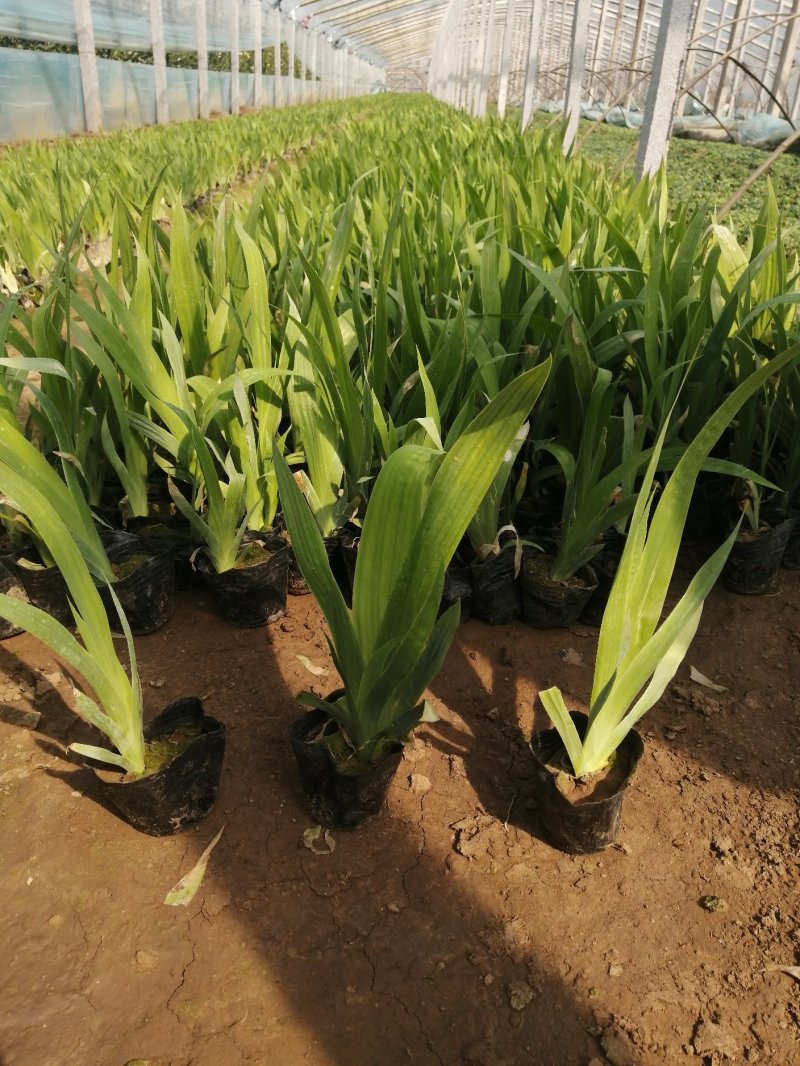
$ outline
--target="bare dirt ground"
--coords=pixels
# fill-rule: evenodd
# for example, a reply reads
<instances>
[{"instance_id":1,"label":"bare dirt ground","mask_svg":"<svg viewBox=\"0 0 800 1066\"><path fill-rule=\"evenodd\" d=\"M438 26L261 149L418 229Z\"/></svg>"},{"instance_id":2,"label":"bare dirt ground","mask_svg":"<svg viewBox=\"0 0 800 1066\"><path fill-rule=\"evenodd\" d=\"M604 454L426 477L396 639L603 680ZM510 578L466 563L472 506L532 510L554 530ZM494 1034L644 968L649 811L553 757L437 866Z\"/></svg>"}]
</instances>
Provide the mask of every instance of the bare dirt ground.
<instances>
[{"instance_id":1,"label":"bare dirt ground","mask_svg":"<svg viewBox=\"0 0 800 1066\"><path fill-rule=\"evenodd\" d=\"M25 635L0 647L0 959L0 1061L3 1066L119 1066L141 1060L154 1066L482 1064L486 1066L642 1066L693 1061L709 1066L731 1062L784 1066L800 1062L800 982L773 967L800 963L797 811L800 660L800 574L783 572L774 596L747 599L716 589L679 678L642 724L646 753L626 796L620 844L599 855L569 858L539 841L526 737L547 722L533 704L538 688L557 683L580 705L589 693L596 631L583 626L543 634L518 624L491 628L474 621L464 624L431 696L443 720L420 730L407 751L381 818L357 833L336 833L333 854L317 855L302 844L309 825L284 729L298 712L293 697L304 686L323 692L335 686L320 614L310 597L291 599L288 618L266 630L238 631L213 618L200 592L183 593L171 624L137 643L149 715L179 696L197 693L229 729L219 804L206 821L178 838L142 837L95 801L91 774L64 759L64 745L89 733L67 710L71 690L51 655ZM226 828L198 894L187 909L164 906L165 895L223 824ZM688 680L689 663L727 689L719 694ZM297 655L329 670L323 678L309 673Z\"/></svg>"}]
</instances>

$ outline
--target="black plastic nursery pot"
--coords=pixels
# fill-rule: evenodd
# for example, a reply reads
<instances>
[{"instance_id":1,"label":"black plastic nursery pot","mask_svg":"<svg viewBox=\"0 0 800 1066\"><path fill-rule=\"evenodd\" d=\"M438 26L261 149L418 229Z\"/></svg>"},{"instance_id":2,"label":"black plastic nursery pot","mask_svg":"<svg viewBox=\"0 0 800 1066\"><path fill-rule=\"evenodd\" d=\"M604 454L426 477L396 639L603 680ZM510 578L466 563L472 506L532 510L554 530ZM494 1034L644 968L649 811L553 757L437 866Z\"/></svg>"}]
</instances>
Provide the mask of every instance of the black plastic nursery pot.
<instances>
[{"instance_id":1,"label":"black plastic nursery pot","mask_svg":"<svg viewBox=\"0 0 800 1066\"><path fill-rule=\"evenodd\" d=\"M330 829L355 829L375 818L383 808L389 787L396 773L402 757L401 744L382 761L357 774L340 772L328 749L319 741L328 730L335 731L338 727L324 711L314 709L290 724L287 734L296 758L306 804L316 822ZM329 698L334 699L342 693L335 693Z\"/></svg>"},{"instance_id":2,"label":"black plastic nursery pot","mask_svg":"<svg viewBox=\"0 0 800 1066\"><path fill-rule=\"evenodd\" d=\"M161 518L157 517L141 517L127 520L127 529L138 536L146 551L156 555L168 549L172 552L174 563L174 580L176 590L187 590L195 587L201 582L193 563L193 558L198 549L198 544L188 523L180 517Z\"/></svg>"},{"instance_id":3,"label":"black plastic nursery pot","mask_svg":"<svg viewBox=\"0 0 800 1066\"><path fill-rule=\"evenodd\" d=\"M781 565L784 569L795 570L800 570L800 510L793 509L789 511L789 516L794 518L794 525L792 529L783 554Z\"/></svg>"},{"instance_id":4,"label":"black plastic nursery pot","mask_svg":"<svg viewBox=\"0 0 800 1066\"><path fill-rule=\"evenodd\" d=\"M143 635L154 632L168 621L174 610L175 571L172 547L163 545L156 551L151 550L139 537L125 533L105 533L102 537L112 569L125 574L113 583L113 588L126 616L133 635ZM119 629L119 617L108 586L101 586L100 594L112 628ZM135 563L134 568L128 573L123 572L127 563Z\"/></svg>"},{"instance_id":5,"label":"black plastic nursery pot","mask_svg":"<svg viewBox=\"0 0 800 1066\"><path fill-rule=\"evenodd\" d=\"M299 596L310 594L310 589L300 569L294 551L289 543L288 564L288 595ZM333 567L337 559L339 548L339 530L322 538L329 563Z\"/></svg>"},{"instance_id":6,"label":"black plastic nursery pot","mask_svg":"<svg viewBox=\"0 0 800 1066\"><path fill-rule=\"evenodd\" d=\"M362 532L361 528L348 524L339 531L339 555L342 566L346 590L352 594L354 582L358 548Z\"/></svg>"},{"instance_id":7,"label":"black plastic nursery pot","mask_svg":"<svg viewBox=\"0 0 800 1066\"><path fill-rule=\"evenodd\" d=\"M555 848L570 854L583 854L601 851L613 844L617 836L625 791L644 751L643 741L635 730L631 730L616 751L612 768L606 775L598 776L594 791L574 801L565 792L562 784L576 781L568 770L569 760L557 730L551 729L533 735L530 745L536 768L533 780L543 838ZM585 736L588 717L580 712L570 712L581 739Z\"/></svg>"},{"instance_id":8,"label":"black plastic nursery pot","mask_svg":"<svg viewBox=\"0 0 800 1066\"><path fill-rule=\"evenodd\" d=\"M624 545L624 537L605 546L591 561L591 567L597 579L597 587L590 597L579 618L582 623L597 626L601 624L616 573L619 566Z\"/></svg>"},{"instance_id":9,"label":"black plastic nursery pot","mask_svg":"<svg viewBox=\"0 0 800 1066\"><path fill-rule=\"evenodd\" d=\"M795 523L795 515L776 518L770 527L755 534L746 532L739 535L733 546L720 576L720 583L727 589L741 594L754 595L767 593L772 586L778 572Z\"/></svg>"},{"instance_id":10,"label":"black plastic nursery pot","mask_svg":"<svg viewBox=\"0 0 800 1066\"><path fill-rule=\"evenodd\" d=\"M519 617L522 609L520 591L516 571L515 550L513 544L496 554L488 556L485 560L472 562L470 569L473 589L472 602L472 612L476 618L493 625L505 623Z\"/></svg>"},{"instance_id":11,"label":"black plastic nursery pot","mask_svg":"<svg viewBox=\"0 0 800 1066\"><path fill-rule=\"evenodd\" d=\"M460 621L464 622L472 616L473 586L470 568L458 559L454 559L446 570L439 614L443 613L458 601L460 605Z\"/></svg>"},{"instance_id":12,"label":"black plastic nursery pot","mask_svg":"<svg viewBox=\"0 0 800 1066\"><path fill-rule=\"evenodd\" d=\"M185 733L196 734L172 761L152 774L127 780L111 771L97 769L98 764L92 764L99 789L103 797L119 811L125 821L139 831L155 836L171 835L182 831L207 815L215 803L220 778L225 746L225 725L205 713L201 701L193 696L172 702L143 730L146 742L163 740Z\"/></svg>"},{"instance_id":13,"label":"black plastic nursery pot","mask_svg":"<svg viewBox=\"0 0 800 1066\"><path fill-rule=\"evenodd\" d=\"M52 616L55 620L68 627L74 626L74 618L70 606L67 586L58 566L43 566L37 562L37 552L27 552L16 556L11 568L13 574L19 578L31 603Z\"/></svg>"},{"instance_id":14,"label":"black plastic nursery pot","mask_svg":"<svg viewBox=\"0 0 800 1066\"><path fill-rule=\"evenodd\" d=\"M523 565L520 582L522 591L522 620L533 627L545 629L569 626L578 619L598 587L598 578L591 566L584 566L565 582L551 580L550 573L555 557L545 554L527 555Z\"/></svg>"},{"instance_id":15,"label":"black plastic nursery pot","mask_svg":"<svg viewBox=\"0 0 800 1066\"><path fill-rule=\"evenodd\" d=\"M287 597L289 546L280 536L271 532L264 534L246 533L241 544L246 545L260 544L269 555L261 561L217 573L203 552L197 556L197 567L208 590L214 607L225 620L238 627L249 628L272 623L286 613Z\"/></svg>"},{"instance_id":16,"label":"black plastic nursery pot","mask_svg":"<svg viewBox=\"0 0 800 1066\"><path fill-rule=\"evenodd\" d=\"M0 592L10 596L27 602L28 598L21 580L15 570L10 569L0 562ZM23 630L19 627L4 619L0 618L0 641L20 634Z\"/></svg>"}]
</instances>

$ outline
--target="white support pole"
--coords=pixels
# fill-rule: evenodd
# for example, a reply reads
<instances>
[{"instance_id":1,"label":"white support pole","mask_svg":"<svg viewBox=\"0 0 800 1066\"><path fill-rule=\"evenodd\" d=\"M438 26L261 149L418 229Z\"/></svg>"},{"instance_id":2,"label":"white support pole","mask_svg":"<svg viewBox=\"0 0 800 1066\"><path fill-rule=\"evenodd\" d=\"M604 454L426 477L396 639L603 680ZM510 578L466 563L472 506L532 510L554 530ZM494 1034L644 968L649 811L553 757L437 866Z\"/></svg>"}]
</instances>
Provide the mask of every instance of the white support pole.
<instances>
[{"instance_id":1,"label":"white support pole","mask_svg":"<svg viewBox=\"0 0 800 1066\"><path fill-rule=\"evenodd\" d=\"M489 0L472 0L468 28L468 58L466 72L466 109L471 115L476 115L479 103L480 87L480 49L482 37L485 32L485 17Z\"/></svg>"},{"instance_id":2,"label":"white support pole","mask_svg":"<svg viewBox=\"0 0 800 1066\"><path fill-rule=\"evenodd\" d=\"M514 24L516 12L516 0L507 0L500 65L500 74L497 107L498 117L504 120L508 97L508 88L511 65L511 56L513 40Z\"/></svg>"},{"instance_id":3,"label":"white support pole","mask_svg":"<svg viewBox=\"0 0 800 1066\"><path fill-rule=\"evenodd\" d=\"M160 124L169 123L169 111L165 48L161 0L150 0L150 16L156 111L156 121Z\"/></svg>"},{"instance_id":4,"label":"white support pole","mask_svg":"<svg viewBox=\"0 0 800 1066\"><path fill-rule=\"evenodd\" d=\"M312 84L312 99L318 102L320 95L319 70L318 62L319 52L319 34L314 31L312 39L311 66L312 75L313 79Z\"/></svg>"},{"instance_id":5,"label":"white support pole","mask_svg":"<svg viewBox=\"0 0 800 1066\"><path fill-rule=\"evenodd\" d=\"M296 40L297 56L299 61L300 71L300 83L298 87L298 101L304 104L306 96L306 82L305 78L306 74L307 44L307 32L301 23L298 27Z\"/></svg>"},{"instance_id":6,"label":"white support pole","mask_svg":"<svg viewBox=\"0 0 800 1066\"><path fill-rule=\"evenodd\" d=\"M240 64L239 39L239 0L232 0L230 7L231 31L231 115L238 115L240 111L240 98L239 75Z\"/></svg>"},{"instance_id":7,"label":"white support pole","mask_svg":"<svg viewBox=\"0 0 800 1066\"><path fill-rule=\"evenodd\" d=\"M597 96L601 90L598 74L603 44L603 37L608 11L608 6L609 0L601 0L597 31L594 43L589 81L590 92L593 96Z\"/></svg>"},{"instance_id":8,"label":"white support pole","mask_svg":"<svg viewBox=\"0 0 800 1066\"><path fill-rule=\"evenodd\" d=\"M290 18L288 30L288 73L287 102L290 106L295 100L295 66L296 44L296 21Z\"/></svg>"},{"instance_id":9,"label":"white support pole","mask_svg":"<svg viewBox=\"0 0 800 1066\"><path fill-rule=\"evenodd\" d=\"M471 14L469 8L465 7L462 18L461 31L461 47L456 88L456 106L463 111L468 110L469 102L469 88L471 45L470 29L471 25Z\"/></svg>"},{"instance_id":10,"label":"white support pole","mask_svg":"<svg viewBox=\"0 0 800 1066\"><path fill-rule=\"evenodd\" d=\"M206 0L197 0L195 7L195 20L197 55L198 85L198 113L200 118L207 119L210 113L209 102L208 55L206 10Z\"/></svg>"},{"instance_id":11,"label":"white support pole","mask_svg":"<svg viewBox=\"0 0 800 1066\"><path fill-rule=\"evenodd\" d=\"M283 102L282 79L281 31L281 16L277 7L273 12L273 35L274 95L273 103L275 108L280 108Z\"/></svg>"},{"instance_id":12,"label":"white support pole","mask_svg":"<svg viewBox=\"0 0 800 1066\"><path fill-rule=\"evenodd\" d=\"M712 92L712 81L707 79L703 88L702 101L704 105L712 109L714 108L713 102L708 103L715 98L717 90L721 84L721 69L718 65L715 69L715 75L717 79L716 89ZM720 20L715 32L713 40L711 61L726 51L722 43L725 32L727 28L726 24Z\"/></svg>"},{"instance_id":13,"label":"white support pole","mask_svg":"<svg viewBox=\"0 0 800 1066\"><path fill-rule=\"evenodd\" d=\"M688 50L685 59L683 77L684 84L688 86L692 84L698 54L697 48L702 43L698 40L695 46ZM702 33L707 7L707 0L698 0L691 37L695 41ZM679 100L677 114L684 114L689 97L685 93Z\"/></svg>"},{"instance_id":14,"label":"white support pole","mask_svg":"<svg viewBox=\"0 0 800 1066\"><path fill-rule=\"evenodd\" d=\"M720 115L728 109L733 102L734 90L734 72L736 68L729 58L720 68L720 77L713 109L716 114ZM734 16L734 21L728 36L726 51L737 49L743 37L746 24L745 17L749 8L749 0L737 0Z\"/></svg>"},{"instance_id":15,"label":"white support pole","mask_svg":"<svg viewBox=\"0 0 800 1066\"><path fill-rule=\"evenodd\" d=\"M625 0L617 0L617 9L613 24L613 32L609 52L608 62L609 74L608 79L612 98L616 99L620 94L619 61L619 55L624 19ZM706 0L700 0L701 4Z\"/></svg>"},{"instance_id":16,"label":"white support pole","mask_svg":"<svg viewBox=\"0 0 800 1066\"><path fill-rule=\"evenodd\" d=\"M563 146L564 155L568 153L576 137L580 116L583 77L585 72L588 41L588 36L592 5L591 0L576 0L572 25L572 45L570 57L568 80L564 111L564 117L567 123Z\"/></svg>"},{"instance_id":17,"label":"white support pole","mask_svg":"<svg viewBox=\"0 0 800 1066\"><path fill-rule=\"evenodd\" d=\"M483 118L487 115L489 88L494 56L493 52L495 20L496 14L496 0L489 0L487 27L484 43L480 98L479 99L479 117Z\"/></svg>"},{"instance_id":18,"label":"white support pole","mask_svg":"<svg viewBox=\"0 0 800 1066\"><path fill-rule=\"evenodd\" d=\"M629 61L628 65L631 69L628 76L628 90L624 105L627 109L631 106L635 83L639 77L635 70L641 51L642 38L644 30L647 0L639 0L639 5Z\"/></svg>"},{"instance_id":19,"label":"white support pole","mask_svg":"<svg viewBox=\"0 0 800 1066\"><path fill-rule=\"evenodd\" d=\"M795 0L795 6L793 12L796 16L792 21L786 24L784 40L776 71L774 82L771 88L773 93L783 105L792 111L792 101L787 99L787 93L800 38L800 11ZM774 102L770 105L770 113L774 115L780 114L780 110Z\"/></svg>"},{"instance_id":20,"label":"white support pole","mask_svg":"<svg viewBox=\"0 0 800 1066\"><path fill-rule=\"evenodd\" d=\"M643 122L643 133L640 141L636 165L636 180L656 172L667 153L672 123L680 88L682 66L692 26L693 0L664 0Z\"/></svg>"},{"instance_id":21,"label":"white support pole","mask_svg":"<svg viewBox=\"0 0 800 1066\"><path fill-rule=\"evenodd\" d=\"M765 86L770 85L770 76L773 71L777 49L778 41L777 28L774 26L770 35L770 39L761 79ZM772 102L766 93L763 87L759 86L754 109L756 111L761 111L767 109Z\"/></svg>"},{"instance_id":22,"label":"white support pole","mask_svg":"<svg viewBox=\"0 0 800 1066\"><path fill-rule=\"evenodd\" d=\"M537 96L537 84L539 67L543 0L532 0L530 31L526 76L521 123L522 130L526 129L532 118Z\"/></svg>"},{"instance_id":23,"label":"white support pole","mask_svg":"<svg viewBox=\"0 0 800 1066\"><path fill-rule=\"evenodd\" d=\"M73 0L74 11L77 34L77 42L85 115L85 127L87 132L99 132L102 128L102 112L92 16L91 0Z\"/></svg>"},{"instance_id":24,"label":"white support pole","mask_svg":"<svg viewBox=\"0 0 800 1066\"><path fill-rule=\"evenodd\" d=\"M329 81L329 48L326 36L323 29L319 35L318 66L318 98L326 101Z\"/></svg>"},{"instance_id":25,"label":"white support pole","mask_svg":"<svg viewBox=\"0 0 800 1066\"><path fill-rule=\"evenodd\" d=\"M254 80L253 105L256 109L260 109L262 105L262 90L263 86L262 77L262 17L260 0L251 0L251 8L253 28Z\"/></svg>"}]
</instances>

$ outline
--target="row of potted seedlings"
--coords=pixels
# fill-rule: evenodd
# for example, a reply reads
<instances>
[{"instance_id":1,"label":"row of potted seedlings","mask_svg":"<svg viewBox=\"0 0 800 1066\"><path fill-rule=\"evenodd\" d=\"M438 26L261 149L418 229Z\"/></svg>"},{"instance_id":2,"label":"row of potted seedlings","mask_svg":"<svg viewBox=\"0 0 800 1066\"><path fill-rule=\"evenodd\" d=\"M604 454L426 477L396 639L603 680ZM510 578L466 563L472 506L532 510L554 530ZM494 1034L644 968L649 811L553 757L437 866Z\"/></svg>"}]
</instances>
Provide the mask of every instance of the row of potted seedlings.
<instances>
[{"instance_id":1,"label":"row of potted seedlings","mask_svg":"<svg viewBox=\"0 0 800 1066\"><path fill-rule=\"evenodd\" d=\"M480 411L447 451L407 443L392 453L375 480L354 560L350 609L337 581L330 547L279 448L272 456L287 530L300 572L323 611L342 688L323 699L305 692L298 698L312 709L288 730L309 808L319 823L334 828L354 828L379 812L409 734L422 722L436 719L423 694L443 663L460 619L460 597L442 611L447 569L539 397L550 370L549 361L518 376ZM746 379L720 406L684 452L657 499L656 474L666 429L653 446L632 510L603 617L588 718L569 710L557 688L539 694L555 728L531 738L544 837L567 851L596 851L614 840L623 792L643 748L633 726L661 695L683 659L699 623L704 600L722 570L738 532L738 525L702 566L675 607L660 620L697 478L710 452L741 405L768 378L794 357L786 351ZM74 744L71 749L97 772L99 785L135 828L158 835L178 831L207 814L213 804L222 764L224 726L206 714L195 696L176 701L145 728L132 631L115 582L102 569L132 548L127 534L108 538L101 558L75 499L49 466L61 488L19 475L13 448L28 446L15 426L0 423L0 482L7 505L23 518L64 579L75 636L62 621L10 591L0 594L0 616L44 641L87 685L75 694L78 713L105 736L110 746ZM286 540L246 542L240 528L231 552L252 564L231 568L242 572L280 560L285 595L289 554ZM122 666L112 642L112 628L121 629L127 641L129 668ZM206 522L206 551L216 544Z\"/></svg>"}]
</instances>

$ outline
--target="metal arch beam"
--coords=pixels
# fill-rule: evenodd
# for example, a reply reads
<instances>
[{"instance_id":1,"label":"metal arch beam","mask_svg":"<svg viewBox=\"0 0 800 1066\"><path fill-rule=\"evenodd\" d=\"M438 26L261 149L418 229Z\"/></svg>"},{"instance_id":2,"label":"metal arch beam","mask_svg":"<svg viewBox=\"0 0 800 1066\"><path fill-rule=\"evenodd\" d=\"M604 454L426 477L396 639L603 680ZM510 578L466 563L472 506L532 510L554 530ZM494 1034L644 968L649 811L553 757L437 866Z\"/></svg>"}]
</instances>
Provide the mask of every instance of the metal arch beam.
<instances>
[{"instance_id":1,"label":"metal arch beam","mask_svg":"<svg viewBox=\"0 0 800 1066\"><path fill-rule=\"evenodd\" d=\"M346 37L359 52L385 68L395 62L429 55L438 29L447 7L447 0L398 0L389 4L375 0L300 0L294 10L302 17L308 14L317 26L323 26L340 37ZM284 0L288 7L292 0Z\"/></svg>"}]
</instances>

